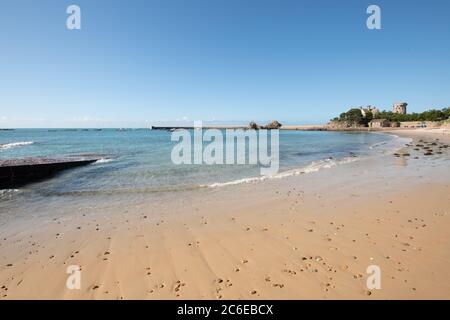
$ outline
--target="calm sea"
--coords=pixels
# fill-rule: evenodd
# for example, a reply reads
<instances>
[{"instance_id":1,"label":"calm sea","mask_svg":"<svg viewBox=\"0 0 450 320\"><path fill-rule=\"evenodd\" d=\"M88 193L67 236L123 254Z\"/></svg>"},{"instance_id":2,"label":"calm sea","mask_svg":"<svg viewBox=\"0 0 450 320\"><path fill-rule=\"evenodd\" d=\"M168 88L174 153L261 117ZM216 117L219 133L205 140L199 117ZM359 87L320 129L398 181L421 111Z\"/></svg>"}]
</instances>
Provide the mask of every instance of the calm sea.
<instances>
[{"instance_id":1,"label":"calm sea","mask_svg":"<svg viewBox=\"0 0 450 320\"><path fill-rule=\"evenodd\" d=\"M14 190L2 190L0 196L0 210L4 212L25 206L29 208L57 198L60 205L69 204L74 201L78 204L89 198L113 196L117 199L129 197L134 194L148 195L200 189L207 187L219 187L223 185L250 182L260 179L260 171L257 165L174 165L171 160L171 152L176 142L171 142L171 132L143 129L130 129L119 131L115 129L90 130L82 129L19 129L11 131L0 131L0 159L6 159L30 157L61 157L71 155L96 155L102 160L90 165L65 171L50 179ZM387 134L328 132L280 131L280 168L278 176L295 174L299 172L311 172L368 156L380 151L396 147L398 138Z\"/></svg>"}]
</instances>

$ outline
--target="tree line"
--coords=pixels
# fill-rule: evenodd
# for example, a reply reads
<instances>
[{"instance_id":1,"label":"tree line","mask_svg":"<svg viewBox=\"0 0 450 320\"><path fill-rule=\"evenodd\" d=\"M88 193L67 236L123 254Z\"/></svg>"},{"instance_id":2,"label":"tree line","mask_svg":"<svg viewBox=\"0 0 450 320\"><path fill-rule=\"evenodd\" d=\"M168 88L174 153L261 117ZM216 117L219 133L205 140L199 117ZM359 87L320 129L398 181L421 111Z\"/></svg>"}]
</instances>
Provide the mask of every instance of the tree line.
<instances>
[{"instance_id":1,"label":"tree line","mask_svg":"<svg viewBox=\"0 0 450 320\"><path fill-rule=\"evenodd\" d=\"M445 108L440 110L436 109L433 109L419 113L401 114L394 113L390 111L383 111L379 113L374 116L375 119L386 119L390 121L396 122L413 121L442 121L446 120L450 118L450 108Z\"/></svg>"},{"instance_id":2,"label":"tree line","mask_svg":"<svg viewBox=\"0 0 450 320\"><path fill-rule=\"evenodd\" d=\"M365 111L366 115L363 115L360 108L353 108L348 111L340 114L340 116L333 119L331 121L344 122L351 125L367 126L372 119L385 119L394 122L417 121L442 121L450 119L450 108L437 109L433 109L419 113L401 114L395 113L391 111L382 111L374 115L369 111Z\"/></svg>"}]
</instances>

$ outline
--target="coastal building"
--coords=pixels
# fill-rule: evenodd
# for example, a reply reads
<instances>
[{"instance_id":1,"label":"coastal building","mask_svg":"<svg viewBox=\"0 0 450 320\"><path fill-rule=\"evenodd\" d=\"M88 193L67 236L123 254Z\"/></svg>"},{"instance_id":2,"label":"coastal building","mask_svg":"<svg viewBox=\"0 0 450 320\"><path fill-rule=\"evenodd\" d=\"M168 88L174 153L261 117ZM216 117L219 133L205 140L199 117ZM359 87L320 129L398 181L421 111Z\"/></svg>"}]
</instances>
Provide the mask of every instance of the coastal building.
<instances>
[{"instance_id":1,"label":"coastal building","mask_svg":"<svg viewBox=\"0 0 450 320\"><path fill-rule=\"evenodd\" d=\"M378 128L391 127L391 122L389 120L385 119L374 119L369 123L369 127L372 128Z\"/></svg>"},{"instance_id":2,"label":"coastal building","mask_svg":"<svg viewBox=\"0 0 450 320\"><path fill-rule=\"evenodd\" d=\"M407 112L407 103L403 102L399 102L401 103L394 103L393 108L393 113L402 114L406 114Z\"/></svg>"},{"instance_id":3,"label":"coastal building","mask_svg":"<svg viewBox=\"0 0 450 320\"><path fill-rule=\"evenodd\" d=\"M361 107L360 109L363 116L364 117L366 117L367 113L370 112L371 112L373 116L377 115L379 113L379 109L373 106L370 106L370 105L365 108Z\"/></svg>"},{"instance_id":4,"label":"coastal building","mask_svg":"<svg viewBox=\"0 0 450 320\"><path fill-rule=\"evenodd\" d=\"M441 126L441 122L435 121L403 121L405 122L400 122L400 127L405 128L438 128Z\"/></svg>"},{"instance_id":5,"label":"coastal building","mask_svg":"<svg viewBox=\"0 0 450 320\"><path fill-rule=\"evenodd\" d=\"M402 121L404 122L400 122L400 127L403 128L425 128L426 126L425 122L419 121Z\"/></svg>"}]
</instances>

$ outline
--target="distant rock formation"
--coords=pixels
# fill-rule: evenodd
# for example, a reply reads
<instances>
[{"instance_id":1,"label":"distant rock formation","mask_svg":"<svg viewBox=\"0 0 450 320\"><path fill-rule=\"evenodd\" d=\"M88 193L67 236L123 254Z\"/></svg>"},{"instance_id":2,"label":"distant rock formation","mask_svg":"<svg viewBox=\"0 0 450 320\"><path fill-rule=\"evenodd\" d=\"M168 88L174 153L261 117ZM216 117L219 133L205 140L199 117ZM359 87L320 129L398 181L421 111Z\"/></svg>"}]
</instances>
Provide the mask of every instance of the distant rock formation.
<instances>
[{"instance_id":1,"label":"distant rock formation","mask_svg":"<svg viewBox=\"0 0 450 320\"><path fill-rule=\"evenodd\" d=\"M279 129L282 125L282 124L275 120L265 126L260 126L254 122L250 122L249 127L249 129L253 129L255 130L262 129L266 129L270 130L275 129Z\"/></svg>"},{"instance_id":2,"label":"distant rock formation","mask_svg":"<svg viewBox=\"0 0 450 320\"><path fill-rule=\"evenodd\" d=\"M258 130L260 128L259 125L258 125L254 122L250 122L249 127L249 129Z\"/></svg>"},{"instance_id":3,"label":"distant rock formation","mask_svg":"<svg viewBox=\"0 0 450 320\"><path fill-rule=\"evenodd\" d=\"M282 124L275 120L263 127L265 129L279 129L282 125Z\"/></svg>"},{"instance_id":4,"label":"distant rock formation","mask_svg":"<svg viewBox=\"0 0 450 320\"><path fill-rule=\"evenodd\" d=\"M364 125L353 122L352 122L345 120L331 120L328 124L327 122L326 129L329 130L335 130L352 129L356 129L365 128L366 126Z\"/></svg>"}]
</instances>

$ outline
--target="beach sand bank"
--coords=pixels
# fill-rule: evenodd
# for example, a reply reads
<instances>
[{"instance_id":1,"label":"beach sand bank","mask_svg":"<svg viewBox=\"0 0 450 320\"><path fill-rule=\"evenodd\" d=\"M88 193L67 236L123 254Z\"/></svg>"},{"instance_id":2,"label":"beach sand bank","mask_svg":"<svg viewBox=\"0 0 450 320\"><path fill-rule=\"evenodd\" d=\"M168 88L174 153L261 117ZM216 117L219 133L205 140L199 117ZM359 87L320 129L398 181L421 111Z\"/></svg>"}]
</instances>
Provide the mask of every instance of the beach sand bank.
<instances>
[{"instance_id":1,"label":"beach sand bank","mask_svg":"<svg viewBox=\"0 0 450 320\"><path fill-rule=\"evenodd\" d=\"M405 130L396 134L412 137L413 141L395 155L390 154L354 162L313 173L255 183L218 188L209 188L168 203L146 203L125 209L112 207L107 210L81 210L76 214L11 222L0 226L0 299L295 299L450 299L450 171L448 167L450 157L449 136L443 133ZM67 268L71 265L81 266L81 289L71 290L66 288ZM368 290L366 269L372 265L380 266L381 273L381 289ZM431 149L433 155L424 155Z\"/></svg>"}]
</instances>

